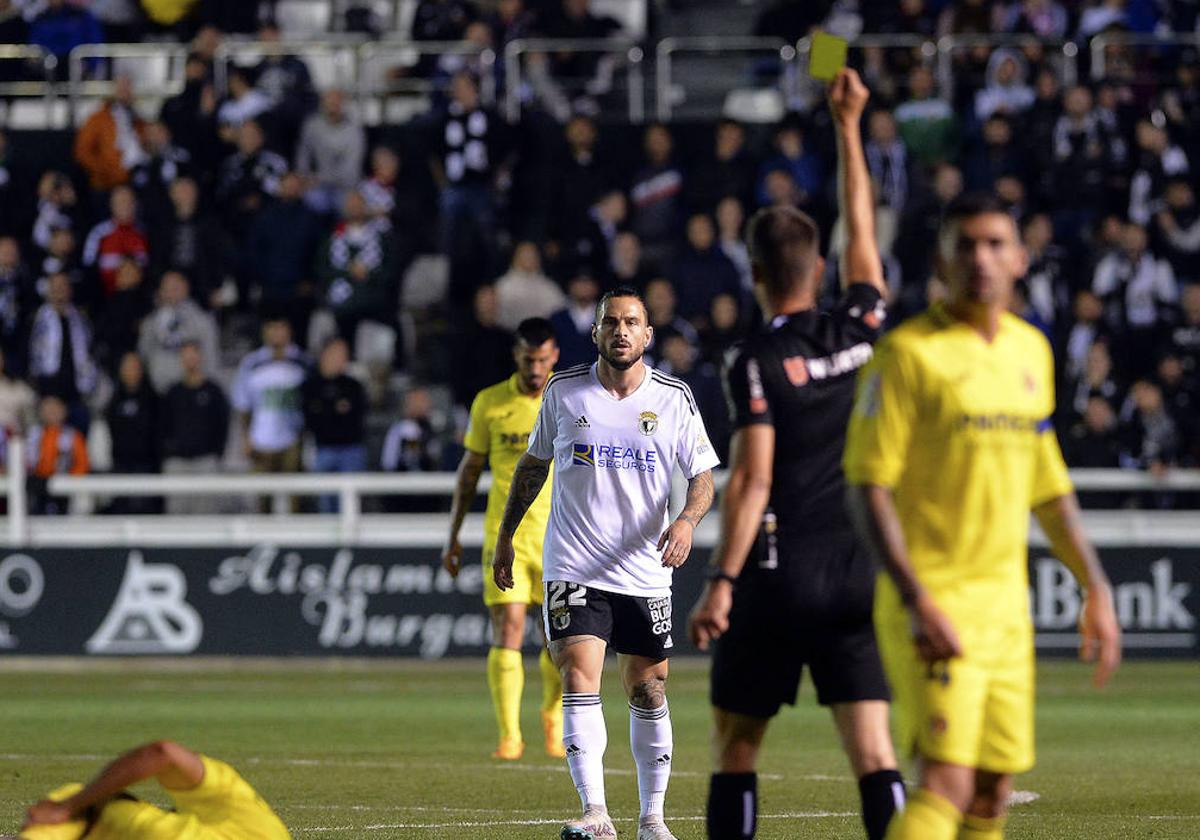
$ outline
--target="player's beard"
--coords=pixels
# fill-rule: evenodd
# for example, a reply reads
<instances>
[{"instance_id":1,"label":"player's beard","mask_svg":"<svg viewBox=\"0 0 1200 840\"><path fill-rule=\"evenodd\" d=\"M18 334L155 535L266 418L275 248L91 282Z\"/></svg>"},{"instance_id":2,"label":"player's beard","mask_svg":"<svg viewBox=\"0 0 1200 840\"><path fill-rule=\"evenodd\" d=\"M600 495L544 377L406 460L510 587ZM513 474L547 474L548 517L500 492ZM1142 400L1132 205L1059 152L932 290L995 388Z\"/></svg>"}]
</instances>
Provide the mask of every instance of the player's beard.
<instances>
[{"instance_id":1,"label":"player's beard","mask_svg":"<svg viewBox=\"0 0 1200 840\"><path fill-rule=\"evenodd\" d=\"M615 357L611 350L607 350L601 346L599 352L601 357L614 369L623 371L629 369L642 359L644 352L644 348L634 356L627 360L622 360Z\"/></svg>"}]
</instances>

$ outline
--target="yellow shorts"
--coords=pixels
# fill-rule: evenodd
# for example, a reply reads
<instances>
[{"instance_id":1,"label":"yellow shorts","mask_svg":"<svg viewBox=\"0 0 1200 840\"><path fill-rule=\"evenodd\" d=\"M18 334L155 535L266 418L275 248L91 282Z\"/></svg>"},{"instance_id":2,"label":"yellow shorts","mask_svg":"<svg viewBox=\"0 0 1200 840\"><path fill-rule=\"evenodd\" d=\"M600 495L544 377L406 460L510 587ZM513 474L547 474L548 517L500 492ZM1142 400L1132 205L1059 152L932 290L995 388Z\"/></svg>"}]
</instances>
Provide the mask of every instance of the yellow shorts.
<instances>
[{"instance_id":1,"label":"yellow shorts","mask_svg":"<svg viewBox=\"0 0 1200 840\"><path fill-rule=\"evenodd\" d=\"M964 650L964 656L932 666L919 659L907 617L876 614L876 626L879 648L893 693L897 747L929 759L1006 774L1024 773L1034 765L1034 659L1032 631L1028 625L986 629L975 633L957 627Z\"/></svg>"},{"instance_id":2,"label":"yellow shorts","mask_svg":"<svg viewBox=\"0 0 1200 840\"><path fill-rule=\"evenodd\" d=\"M526 550L517 545L516 556L513 569L513 587L505 591L500 591L493 580L492 565L495 547L494 543L485 543L482 551L484 604L490 606L514 603L521 604L543 604L542 559L540 551Z\"/></svg>"}]
</instances>

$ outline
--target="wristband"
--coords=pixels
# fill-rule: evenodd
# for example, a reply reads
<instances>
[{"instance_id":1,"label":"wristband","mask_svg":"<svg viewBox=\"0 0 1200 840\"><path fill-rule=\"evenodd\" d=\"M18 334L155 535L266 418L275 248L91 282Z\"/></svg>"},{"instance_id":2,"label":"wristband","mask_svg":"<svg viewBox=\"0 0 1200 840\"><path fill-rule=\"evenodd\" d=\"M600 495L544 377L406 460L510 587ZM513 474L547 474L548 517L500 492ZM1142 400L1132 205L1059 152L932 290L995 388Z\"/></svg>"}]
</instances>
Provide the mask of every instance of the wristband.
<instances>
[{"instance_id":1,"label":"wristband","mask_svg":"<svg viewBox=\"0 0 1200 840\"><path fill-rule=\"evenodd\" d=\"M708 576L708 580L713 582L718 581L726 581L732 586L736 586L737 580L738 579L718 568L712 570Z\"/></svg>"}]
</instances>

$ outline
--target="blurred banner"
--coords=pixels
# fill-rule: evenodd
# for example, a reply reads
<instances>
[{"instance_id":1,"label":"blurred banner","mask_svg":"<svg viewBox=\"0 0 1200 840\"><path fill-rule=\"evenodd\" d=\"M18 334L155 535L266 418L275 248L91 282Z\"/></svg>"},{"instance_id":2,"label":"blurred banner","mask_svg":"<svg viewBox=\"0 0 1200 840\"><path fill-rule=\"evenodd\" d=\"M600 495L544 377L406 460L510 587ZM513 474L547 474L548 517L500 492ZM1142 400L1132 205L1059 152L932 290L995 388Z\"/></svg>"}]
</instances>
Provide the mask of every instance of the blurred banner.
<instances>
[{"instance_id":1,"label":"blurred banner","mask_svg":"<svg viewBox=\"0 0 1200 840\"><path fill-rule=\"evenodd\" d=\"M51 549L8 553L0 558L0 655L335 655L437 658L484 654L489 644L488 619L481 600L483 569L469 563L455 580L441 569L437 549L329 548L293 549L262 545L249 548ZM1120 547L1101 550L1115 585L1118 610L1130 656L1193 657L1198 655L1196 619L1200 611L1200 547ZM1045 654L1074 654L1081 594L1067 570L1042 550L1032 551L1030 568L1031 600L1039 650ZM673 624L676 654L696 653L686 638L686 617L702 588L709 551L700 548L676 575ZM540 638L536 611L526 627L530 643Z\"/></svg>"}]
</instances>

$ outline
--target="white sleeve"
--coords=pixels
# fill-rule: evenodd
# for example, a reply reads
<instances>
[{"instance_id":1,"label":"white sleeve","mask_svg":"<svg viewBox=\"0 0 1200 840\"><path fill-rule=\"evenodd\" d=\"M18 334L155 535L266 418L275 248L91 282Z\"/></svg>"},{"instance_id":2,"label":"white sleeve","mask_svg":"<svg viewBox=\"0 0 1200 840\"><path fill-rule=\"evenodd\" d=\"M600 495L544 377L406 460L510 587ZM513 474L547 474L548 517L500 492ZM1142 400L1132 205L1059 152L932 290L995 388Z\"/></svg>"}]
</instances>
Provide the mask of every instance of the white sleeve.
<instances>
[{"instance_id":1,"label":"white sleeve","mask_svg":"<svg viewBox=\"0 0 1200 840\"><path fill-rule=\"evenodd\" d=\"M720 463L707 434L702 418L697 410L689 392L684 398L686 405L684 406L685 418L677 444L676 457L684 476L689 480L702 473L717 467Z\"/></svg>"},{"instance_id":2,"label":"white sleeve","mask_svg":"<svg viewBox=\"0 0 1200 840\"><path fill-rule=\"evenodd\" d=\"M537 459L549 461L554 459L554 442L557 435L557 401L553 395L557 393L558 388L552 392L548 387L544 394L537 418L529 438L528 453Z\"/></svg>"}]
</instances>

